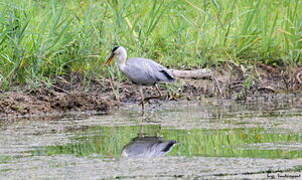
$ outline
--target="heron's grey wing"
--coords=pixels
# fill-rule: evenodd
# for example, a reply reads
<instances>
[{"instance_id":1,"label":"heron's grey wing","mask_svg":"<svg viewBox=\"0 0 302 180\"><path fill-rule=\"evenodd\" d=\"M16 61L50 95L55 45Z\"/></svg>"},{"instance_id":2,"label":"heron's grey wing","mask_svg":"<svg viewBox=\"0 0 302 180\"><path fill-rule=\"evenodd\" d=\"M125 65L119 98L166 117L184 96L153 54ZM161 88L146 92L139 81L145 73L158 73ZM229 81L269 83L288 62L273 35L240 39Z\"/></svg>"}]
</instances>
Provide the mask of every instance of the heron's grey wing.
<instances>
[{"instance_id":1,"label":"heron's grey wing","mask_svg":"<svg viewBox=\"0 0 302 180\"><path fill-rule=\"evenodd\" d=\"M152 60L146 59L146 60L150 66L150 67L152 70L152 72L156 72L154 75L153 73L154 77L154 78L158 79L160 81L168 82L173 81L175 80L173 76L167 68Z\"/></svg>"},{"instance_id":2,"label":"heron's grey wing","mask_svg":"<svg viewBox=\"0 0 302 180\"><path fill-rule=\"evenodd\" d=\"M131 58L127 60L127 63L124 69L123 70L124 74L132 81L137 84L147 85L151 85L155 83L156 81L156 79L150 74L153 74L149 72L151 72L150 66L149 68L148 64L145 64L145 62L135 58Z\"/></svg>"},{"instance_id":3,"label":"heron's grey wing","mask_svg":"<svg viewBox=\"0 0 302 180\"><path fill-rule=\"evenodd\" d=\"M127 71L132 71L127 73L131 76L133 76L129 79L136 79L141 82L148 82L144 84L153 84L160 81L167 82L174 81L174 78L170 73L167 68L151 60L142 58L132 58L128 59L127 64L129 68L127 68Z\"/></svg>"},{"instance_id":4,"label":"heron's grey wing","mask_svg":"<svg viewBox=\"0 0 302 180\"><path fill-rule=\"evenodd\" d=\"M162 155L168 152L173 146L176 142L175 140L168 140L166 141L159 137L136 137L138 138L134 138L131 142L124 146L124 147L122 151L122 156L125 157L157 157Z\"/></svg>"},{"instance_id":5,"label":"heron's grey wing","mask_svg":"<svg viewBox=\"0 0 302 180\"><path fill-rule=\"evenodd\" d=\"M151 148L153 144L156 144L153 142L137 141L139 142L132 142L128 144L123 148L122 152L122 156L127 157L147 157L152 156L152 152L153 153Z\"/></svg>"}]
</instances>

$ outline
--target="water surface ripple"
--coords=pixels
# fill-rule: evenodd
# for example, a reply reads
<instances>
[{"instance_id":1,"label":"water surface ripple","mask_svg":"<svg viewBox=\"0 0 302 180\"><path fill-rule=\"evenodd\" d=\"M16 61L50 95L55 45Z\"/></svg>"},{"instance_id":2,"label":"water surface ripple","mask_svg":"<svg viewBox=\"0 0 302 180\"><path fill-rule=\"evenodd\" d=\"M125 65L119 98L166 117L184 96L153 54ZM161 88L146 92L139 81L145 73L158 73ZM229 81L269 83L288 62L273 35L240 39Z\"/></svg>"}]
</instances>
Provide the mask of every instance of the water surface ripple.
<instances>
[{"instance_id":1,"label":"water surface ripple","mask_svg":"<svg viewBox=\"0 0 302 180\"><path fill-rule=\"evenodd\" d=\"M129 105L108 115L100 116L73 116L57 117L51 120L40 118L13 121L6 123L2 119L0 126L0 179L6 178L15 179L22 177L39 179L48 178L71 179L99 179L108 178L141 179L210 178L266 178L270 175L285 173L298 176L302 168L302 110L292 101L269 107L266 103L239 103L207 99L202 102L174 102L149 105L145 117L140 116L139 108L135 105Z\"/></svg>"}]
</instances>

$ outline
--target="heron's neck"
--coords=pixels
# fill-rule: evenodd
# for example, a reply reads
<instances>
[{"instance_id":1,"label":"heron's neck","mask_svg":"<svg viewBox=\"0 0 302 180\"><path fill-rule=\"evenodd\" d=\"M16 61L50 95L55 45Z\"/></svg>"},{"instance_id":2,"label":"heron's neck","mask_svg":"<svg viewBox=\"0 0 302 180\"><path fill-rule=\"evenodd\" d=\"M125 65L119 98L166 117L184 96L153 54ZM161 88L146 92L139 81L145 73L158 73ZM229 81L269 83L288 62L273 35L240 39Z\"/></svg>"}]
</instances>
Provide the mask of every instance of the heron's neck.
<instances>
[{"instance_id":1,"label":"heron's neck","mask_svg":"<svg viewBox=\"0 0 302 180\"><path fill-rule=\"evenodd\" d=\"M127 53L125 52L123 53L122 53L118 56L117 57L118 61L118 65L121 70L123 70L126 64L127 57Z\"/></svg>"}]
</instances>

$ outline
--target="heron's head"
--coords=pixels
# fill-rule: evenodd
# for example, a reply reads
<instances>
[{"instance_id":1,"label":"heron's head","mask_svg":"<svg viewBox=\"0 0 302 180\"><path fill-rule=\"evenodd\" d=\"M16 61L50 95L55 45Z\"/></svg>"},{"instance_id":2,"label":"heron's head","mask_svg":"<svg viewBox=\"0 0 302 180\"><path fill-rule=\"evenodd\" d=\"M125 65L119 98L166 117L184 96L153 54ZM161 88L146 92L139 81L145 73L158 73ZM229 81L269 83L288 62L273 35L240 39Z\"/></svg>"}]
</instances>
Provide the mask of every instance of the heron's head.
<instances>
[{"instance_id":1,"label":"heron's head","mask_svg":"<svg viewBox=\"0 0 302 180\"><path fill-rule=\"evenodd\" d=\"M117 46L113 48L110 56L105 63L106 64L111 64L112 60L113 62L114 57L119 56L125 56L127 55L126 50L124 47L120 46Z\"/></svg>"}]
</instances>

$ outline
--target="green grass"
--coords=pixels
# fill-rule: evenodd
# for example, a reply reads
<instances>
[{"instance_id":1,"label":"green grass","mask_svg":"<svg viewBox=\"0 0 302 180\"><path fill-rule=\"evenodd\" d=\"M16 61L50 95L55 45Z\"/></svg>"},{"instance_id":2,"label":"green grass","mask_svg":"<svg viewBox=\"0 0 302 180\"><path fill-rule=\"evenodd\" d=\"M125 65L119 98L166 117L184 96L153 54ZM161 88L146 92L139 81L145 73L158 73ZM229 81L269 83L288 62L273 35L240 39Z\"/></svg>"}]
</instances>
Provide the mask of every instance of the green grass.
<instances>
[{"instance_id":1,"label":"green grass","mask_svg":"<svg viewBox=\"0 0 302 180\"><path fill-rule=\"evenodd\" d=\"M80 74L84 77L101 77L110 74L116 78L122 77L115 67L110 68L104 67L102 63L114 45L121 45L127 48L130 56L141 56L155 59L167 66L180 68L189 67L211 66L230 61L237 64L248 64L256 62L275 65L302 65L302 3L298 0L194 0L84 0L1 0L0 5L0 83L1 89L7 89L14 84L34 84L42 81L51 82L54 77L74 73Z\"/></svg>"}]
</instances>

